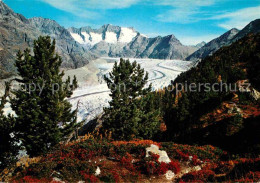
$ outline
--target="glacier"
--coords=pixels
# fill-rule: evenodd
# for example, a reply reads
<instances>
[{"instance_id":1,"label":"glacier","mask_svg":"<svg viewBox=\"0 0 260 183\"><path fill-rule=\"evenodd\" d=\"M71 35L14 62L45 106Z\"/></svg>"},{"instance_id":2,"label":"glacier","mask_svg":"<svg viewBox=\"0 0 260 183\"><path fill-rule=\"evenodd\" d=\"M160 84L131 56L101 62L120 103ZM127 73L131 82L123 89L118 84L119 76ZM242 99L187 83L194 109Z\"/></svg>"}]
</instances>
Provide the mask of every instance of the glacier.
<instances>
[{"instance_id":1,"label":"glacier","mask_svg":"<svg viewBox=\"0 0 260 183\"><path fill-rule=\"evenodd\" d=\"M109 95L110 93L108 88L106 84L103 79L103 76L108 74L112 70L114 63L119 61L121 59L119 58L104 57L90 62L90 64L85 67L77 69L69 70L65 72L65 76L71 76L76 75L79 83L79 88L76 89L73 94L69 101L72 105L75 110L78 103L78 121L85 120L85 123L87 123L102 113L104 107L108 107L111 99ZM152 85L152 89L155 90L161 89L169 85L171 81L175 79L179 74L186 71L191 68L194 64L194 62L185 61L179 60L170 60L148 59L142 59L130 58L130 62L137 61L141 66L143 68L148 72L149 76L149 80L147 86L151 83Z\"/></svg>"}]
</instances>

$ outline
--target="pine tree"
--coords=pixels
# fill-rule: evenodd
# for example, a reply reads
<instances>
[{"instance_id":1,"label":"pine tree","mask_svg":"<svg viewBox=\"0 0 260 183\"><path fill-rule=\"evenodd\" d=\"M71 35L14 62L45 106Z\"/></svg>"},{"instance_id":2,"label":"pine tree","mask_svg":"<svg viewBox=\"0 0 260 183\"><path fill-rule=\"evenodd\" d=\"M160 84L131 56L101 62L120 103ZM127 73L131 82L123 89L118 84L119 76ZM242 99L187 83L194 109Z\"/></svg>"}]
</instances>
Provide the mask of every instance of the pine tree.
<instances>
[{"instance_id":1,"label":"pine tree","mask_svg":"<svg viewBox=\"0 0 260 183\"><path fill-rule=\"evenodd\" d=\"M9 88L10 90L9 84L11 84L7 82L4 96L1 97L0 104L0 171L2 170L12 163L14 163L17 157L18 151L18 147L15 139L14 136L10 136L14 134L14 129L15 121L12 115L4 116L3 110L7 102L7 98L9 95Z\"/></svg>"},{"instance_id":2,"label":"pine tree","mask_svg":"<svg viewBox=\"0 0 260 183\"><path fill-rule=\"evenodd\" d=\"M50 36L45 37L39 37L38 40L34 41L34 50L33 48L34 55L31 55L29 49L27 49L22 53L19 51L17 55L16 65L19 75L22 79L17 80L21 83L21 88L18 90L13 92L15 96L11 101L11 105L17 116L16 121L15 129L17 133L17 137L21 140L23 145L30 156L36 156L47 152L50 148L58 143L71 133L77 127L76 118L76 110L72 111L70 103L65 99L70 97L72 95L72 91L77 87L77 82L75 76L72 85L69 76L66 81L62 80L65 72L60 72L59 68L62 62L61 57L55 53L55 40L51 41Z\"/></svg>"},{"instance_id":3,"label":"pine tree","mask_svg":"<svg viewBox=\"0 0 260 183\"><path fill-rule=\"evenodd\" d=\"M111 73L109 73L109 77L104 76L108 86L111 90L111 95L112 99L109 103L110 107L104 109L105 114L104 115L103 129L111 131L113 139L123 139L128 140L134 138L150 138L157 132L159 124L159 111L153 108L149 108L150 103L148 98L146 98L147 94L151 91L151 86L144 88L147 83L148 79L148 73L145 73L141 66L135 62L132 63L128 60L120 59L120 63L115 63L115 64Z\"/></svg>"}]
</instances>

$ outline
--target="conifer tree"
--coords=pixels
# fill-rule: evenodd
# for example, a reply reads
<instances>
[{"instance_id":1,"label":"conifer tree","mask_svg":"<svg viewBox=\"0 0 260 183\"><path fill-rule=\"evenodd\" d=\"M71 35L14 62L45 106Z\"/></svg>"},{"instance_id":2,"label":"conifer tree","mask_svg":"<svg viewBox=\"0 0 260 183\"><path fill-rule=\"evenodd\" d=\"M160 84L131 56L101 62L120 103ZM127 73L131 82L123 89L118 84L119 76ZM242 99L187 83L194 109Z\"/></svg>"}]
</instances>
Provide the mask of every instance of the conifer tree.
<instances>
[{"instance_id":1,"label":"conifer tree","mask_svg":"<svg viewBox=\"0 0 260 183\"><path fill-rule=\"evenodd\" d=\"M9 82L6 82L5 87L6 85L5 94L0 99L0 171L2 170L12 163L15 162L18 152L18 147L15 139L13 135L14 135L14 129L15 121L13 117L11 115L5 116L3 110L7 102L7 98L9 95L9 91L10 87L9 86Z\"/></svg>"},{"instance_id":2,"label":"conifer tree","mask_svg":"<svg viewBox=\"0 0 260 183\"><path fill-rule=\"evenodd\" d=\"M70 103L65 99L70 97L72 95L72 91L77 87L77 82L75 76L72 85L69 76L64 82L62 79L64 75L64 72L60 72L59 66L60 67L63 59L55 53L55 40L51 41L50 36L45 37L40 37L34 41L33 55L31 54L29 49L27 49L22 53L19 51L17 55L16 65L19 75L22 79L17 80L21 83L21 88L14 92L15 96L11 101L11 105L17 116L15 128L17 136L21 141L27 152L31 156L36 156L47 152L50 148L58 143L71 133L77 127L76 118L76 110L72 111Z\"/></svg>"},{"instance_id":3,"label":"conifer tree","mask_svg":"<svg viewBox=\"0 0 260 183\"><path fill-rule=\"evenodd\" d=\"M111 90L111 94L112 100L109 102L110 106L104 109L105 114L104 115L103 129L111 131L113 139L121 139L128 140L134 138L150 138L157 132L159 124L159 111L154 109L151 104L147 94L151 91L151 86L144 88L147 83L148 79L148 73L145 73L141 66L135 62L132 63L128 60L120 59L120 63L115 63L112 71L107 78L105 75L105 80L108 86Z\"/></svg>"}]
</instances>

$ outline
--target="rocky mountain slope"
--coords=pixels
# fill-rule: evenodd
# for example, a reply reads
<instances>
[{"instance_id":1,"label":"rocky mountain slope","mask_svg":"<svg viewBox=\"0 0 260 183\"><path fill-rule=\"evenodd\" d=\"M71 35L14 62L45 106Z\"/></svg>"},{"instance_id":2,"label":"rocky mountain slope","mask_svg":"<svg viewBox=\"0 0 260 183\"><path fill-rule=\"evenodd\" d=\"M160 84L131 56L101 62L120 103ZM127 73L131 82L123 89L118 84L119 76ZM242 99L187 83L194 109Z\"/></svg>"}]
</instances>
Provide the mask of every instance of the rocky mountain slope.
<instances>
[{"instance_id":1,"label":"rocky mountain slope","mask_svg":"<svg viewBox=\"0 0 260 183\"><path fill-rule=\"evenodd\" d=\"M6 72L12 71L15 69L13 63L14 65L15 54L19 49L23 49L29 46L31 46L32 40L32 39L37 37L37 35L39 32L34 30L30 25L29 27L29 22L24 16L15 13L9 8L1 1L0 2L0 35L1 33L0 42L0 67L3 70L8 71Z\"/></svg>"},{"instance_id":2,"label":"rocky mountain slope","mask_svg":"<svg viewBox=\"0 0 260 183\"><path fill-rule=\"evenodd\" d=\"M211 55L215 52L220 48L223 46L227 45L232 39L239 31L239 30L234 28L228 31L219 37L215 39L214 39L200 48L200 49L196 51L185 59L188 60L195 60L205 58L207 56Z\"/></svg>"},{"instance_id":3,"label":"rocky mountain slope","mask_svg":"<svg viewBox=\"0 0 260 183\"><path fill-rule=\"evenodd\" d=\"M167 129L173 129L169 132L172 134L174 130L180 128L184 131L190 128L186 133L180 135L179 142L184 143L190 142L194 143L211 144L225 149L225 150L241 152L251 151L259 152L259 139L259 124L260 110L259 106L260 98L260 59L259 55L260 49L260 33L255 34L249 34L233 43L229 46L222 47L211 56L202 59L197 66L179 75L175 80L173 85L183 83L188 85L195 83L197 92L192 92L191 89L181 93L181 95L167 98L169 102L161 106L166 106L173 101L181 108L172 107L166 114ZM199 90L198 84L209 83L210 89L205 89ZM216 90L213 89L213 85L220 84ZM171 123L171 121L176 121L176 125ZM223 83L227 84L224 90ZM184 127L181 125L188 124Z\"/></svg>"},{"instance_id":4,"label":"rocky mountain slope","mask_svg":"<svg viewBox=\"0 0 260 183\"><path fill-rule=\"evenodd\" d=\"M182 45L180 41L173 35L169 35L164 37L159 36L154 38L148 38L141 36L143 35L138 35L134 40L125 47L122 53L126 56L135 55L133 56L143 58L147 57L150 58L171 59L184 59L186 54L187 55L188 55L196 50L196 48L190 46L186 46Z\"/></svg>"},{"instance_id":5,"label":"rocky mountain slope","mask_svg":"<svg viewBox=\"0 0 260 183\"><path fill-rule=\"evenodd\" d=\"M70 34L66 29L62 27L54 21L47 19L39 18L27 19L22 15L18 14L14 12L4 3L0 1L0 61L0 65L1 73L6 72L15 72L14 63L16 54L18 50L24 50L25 48L32 47L33 43L33 40L37 39L41 35L48 35L55 39L56 39L56 45L58 53L62 56L63 60L63 67L68 67L73 68L77 67L82 66L88 63L88 59L92 57L84 48L73 39Z\"/></svg>"},{"instance_id":6,"label":"rocky mountain slope","mask_svg":"<svg viewBox=\"0 0 260 183\"><path fill-rule=\"evenodd\" d=\"M44 35L48 35L55 39L57 43L57 50L61 55L64 60L63 66L71 68L72 67L77 68L85 65L89 62L87 61L97 58L96 56L92 54L74 40L68 30L58 24L56 21L39 17L35 17L35 18L28 19L31 26L34 27Z\"/></svg>"},{"instance_id":7,"label":"rocky mountain slope","mask_svg":"<svg viewBox=\"0 0 260 183\"><path fill-rule=\"evenodd\" d=\"M214 39L186 58L186 60L190 60L188 61L202 59L206 57L207 56L211 55L223 46L227 46L242 38L248 34L251 33L256 33L260 32L260 19L257 19L251 22L245 27L240 31L239 30L234 28L225 33L219 37L215 39Z\"/></svg>"}]
</instances>

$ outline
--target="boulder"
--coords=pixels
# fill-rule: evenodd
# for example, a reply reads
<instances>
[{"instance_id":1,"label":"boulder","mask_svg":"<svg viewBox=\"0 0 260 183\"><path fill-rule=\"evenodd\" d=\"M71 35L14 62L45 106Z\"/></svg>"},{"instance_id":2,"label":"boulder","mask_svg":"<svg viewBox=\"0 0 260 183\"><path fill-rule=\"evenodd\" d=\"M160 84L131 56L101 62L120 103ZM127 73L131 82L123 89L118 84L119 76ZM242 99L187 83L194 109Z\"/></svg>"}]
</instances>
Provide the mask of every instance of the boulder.
<instances>
[{"instance_id":1,"label":"boulder","mask_svg":"<svg viewBox=\"0 0 260 183\"><path fill-rule=\"evenodd\" d=\"M256 100L258 100L260 97L260 92L253 88L251 91L251 93L250 93L252 97Z\"/></svg>"},{"instance_id":2,"label":"boulder","mask_svg":"<svg viewBox=\"0 0 260 183\"><path fill-rule=\"evenodd\" d=\"M175 174L175 173L170 170L168 170L165 175L167 180L172 180L174 178Z\"/></svg>"},{"instance_id":3,"label":"boulder","mask_svg":"<svg viewBox=\"0 0 260 183\"><path fill-rule=\"evenodd\" d=\"M95 172L95 176L96 176L100 175L101 171L99 167L98 166Z\"/></svg>"},{"instance_id":4,"label":"boulder","mask_svg":"<svg viewBox=\"0 0 260 183\"><path fill-rule=\"evenodd\" d=\"M161 162L170 163L171 161L166 152L167 151L159 150L159 147L157 145L151 144L151 146L147 148L146 149L146 157L149 157L150 156L149 153L150 152L154 154L160 155L159 156L159 157L158 161Z\"/></svg>"}]
</instances>

